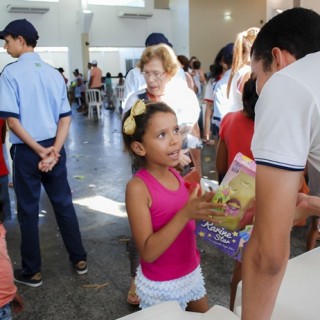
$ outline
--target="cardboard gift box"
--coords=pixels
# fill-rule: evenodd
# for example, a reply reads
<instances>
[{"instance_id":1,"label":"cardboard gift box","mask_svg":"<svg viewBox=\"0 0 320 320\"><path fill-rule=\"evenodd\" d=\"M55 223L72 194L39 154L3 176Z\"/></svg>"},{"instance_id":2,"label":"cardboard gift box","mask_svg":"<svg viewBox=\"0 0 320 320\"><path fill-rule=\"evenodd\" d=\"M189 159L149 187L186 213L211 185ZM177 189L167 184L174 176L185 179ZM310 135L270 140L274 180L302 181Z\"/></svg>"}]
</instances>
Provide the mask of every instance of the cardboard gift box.
<instances>
[{"instance_id":1,"label":"cardboard gift box","mask_svg":"<svg viewBox=\"0 0 320 320\"><path fill-rule=\"evenodd\" d=\"M252 222L254 214L255 186L255 177L256 165L254 161L240 153L238 153L232 163L221 183L218 187L212 201L216 203L220 203L225 204L225 208L220 210L225 214L221 216L213 216L217 223L213 223L205 221L198 223L196 231L198 236L234 258L241 262L242 250L249 239L252 231ZM201 181L202 188L206 190L206 186L211 184L206 181Z\"/></svg>"}]
</instances>

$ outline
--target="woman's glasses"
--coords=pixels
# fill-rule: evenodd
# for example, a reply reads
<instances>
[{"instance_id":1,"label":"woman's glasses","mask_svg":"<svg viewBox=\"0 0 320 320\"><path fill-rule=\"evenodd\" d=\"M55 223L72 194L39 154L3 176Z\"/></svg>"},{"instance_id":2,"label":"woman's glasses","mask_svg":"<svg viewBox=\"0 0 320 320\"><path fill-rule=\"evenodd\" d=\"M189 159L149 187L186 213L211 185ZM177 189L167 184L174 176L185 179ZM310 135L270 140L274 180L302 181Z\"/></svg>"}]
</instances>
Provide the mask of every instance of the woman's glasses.
<instances>
[{"instance_id":1,"label":"woman's glasses","mask_svg":"<svg viewBox=\"0 0 320 320\"><path fill-rule=\"evenodd\" d=\"M156 72L142 72L143 75L145 79L149 79L151 76L155 78L156 79L161 79L166 72L160 72L154 71Z\"/></svg>"}]
</instances>

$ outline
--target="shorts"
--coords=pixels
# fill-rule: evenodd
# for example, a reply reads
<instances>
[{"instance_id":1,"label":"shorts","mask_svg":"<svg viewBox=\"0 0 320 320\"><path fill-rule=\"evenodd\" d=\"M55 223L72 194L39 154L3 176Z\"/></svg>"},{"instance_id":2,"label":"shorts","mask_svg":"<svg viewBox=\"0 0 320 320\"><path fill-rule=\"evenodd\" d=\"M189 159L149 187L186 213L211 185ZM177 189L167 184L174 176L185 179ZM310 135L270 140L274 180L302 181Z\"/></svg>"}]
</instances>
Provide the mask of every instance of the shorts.
<instances>
[{"instance_id":1,"label":"shorts","mask_svg":"<svg viewBox=\"0 0 320 320\"><path fill-rule=\"evenodd\" d=\"M195 270L185 276L177 279L166 281L153 281L146 278L142 273L141 266L138 267L135 282L137 287L136 292L140 299L140 308L144 309L151 306L167 301L177 301L183 310L185 310L189 302L201 299L206 295L206 292L204 284L204 279L200 265Z\"/></svg>"},{"instance_id":2,"label":"shorts","mask_svg":"<svg viewBox=\"0 0 320 320\"><path fill-rule=\"evenodd\" d=\"M1 307L0 308L0 320L11 320L12 318L12 313L10 303L9 303Z\"/></svg>"}]
</instances>

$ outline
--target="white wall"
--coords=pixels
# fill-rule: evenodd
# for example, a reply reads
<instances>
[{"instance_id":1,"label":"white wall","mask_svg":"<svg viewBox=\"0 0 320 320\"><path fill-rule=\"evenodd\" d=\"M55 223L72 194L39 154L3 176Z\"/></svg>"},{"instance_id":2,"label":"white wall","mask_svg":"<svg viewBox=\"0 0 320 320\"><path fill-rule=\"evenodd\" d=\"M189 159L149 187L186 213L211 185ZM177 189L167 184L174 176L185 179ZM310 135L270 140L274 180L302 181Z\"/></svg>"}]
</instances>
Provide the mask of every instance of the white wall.
<instances>
[{"instance_id":1,"label":"white wall","mask_svg":"<svg viewBox=\"0 0 320 320\"><path fill-rule=\"evenodd\" d=\"M268 20L278 13L274 10L279 9L284 10L292 8L294 5L294 0L268 0L266 1L267 9L267 18ZM318 0L300 0L300 7L303 7L311 9L319 13L320 13L320 1Z\"/></svg>"},{"instance_id":2,"label":"white wall","mask_svg":"<svg viewBox=\"0 0 320 320\"><path fill-rule=\"evenodd\" d=\"M172 41L176 54L180 55L184 55L188 57L190 56L189 51L189 0L170 0L170 9L172 17L173 24L172 37Z\"/></svg>"},{"instance_id":3,"label":"white wall","mask_svg":"<svg viewBox=\"0 0 320 320\"><path fill-rule=\"evenodd\" d=\"M217 50L224 44L234 38L235 32L230 33L228 26L213 29L212 24L221 0L210 0L211 5L213 9L208 10L208 0L191 0L193 11L190 12L190 0L170 0L170 10L160 9L154 9L154 0L146 0L146 6L145 11L153 13L153 17L146 19L124 19L118 18L117 14L119 10L132 11L141 11L141 9L103 6L87 6L94 14L88 35L90 47L115 47L120 49L117 53L113 52L109 53L93 52L89 54L89 59L97 59L103 73L110 72L113 76L120 72L125 73L124 58L139 58L147 36L152 32L163 32L172 43L176 53L188 55L195 54L200 56L205 66L210 64ZM56 67L64 67L67 78L72 79L72 70L77 68L85 74L87 70L81 70L83 65L87 64L82 54L82 26L79 19L79 11L81 7L81 0L62 0L58 3L29 2L33 6L45 6L50 8L49 12L42 14L16 14L8 13L6 9L7 4L25 6L25 2L14 0L0 0L0 27L1 31L11 20L25 18L34 24L39 32L40 38L37 47L68 47L68 53L56 53L48 52L41 55ZM271 15L270 10L274 8L286 9L292 7L293 0L266 0L267 14ZM320 12L320 0L301 0L301 6L308 7ZM248 23L248 10L246 13L235 16L235 22L239 25ZM0 52L0 69L13 60L4 53ZM236 10L249 1L242 1L240 5L233 1L229 1L231 9ZM258 24L260 19L266 18L258 15L256 23ZM189 28L190 18L192 22L192 29ZM251 2L248 8L254 7Z\"/></svg>"},{"instance_id":4,"label":"white wall","mask_svg":"<svg viewBox=\"0 0 320 320\"><path fill-rule=\"evenodd\" d=\"M32 2L27 5L34 6L44 6L50 8L49 12L42 14L15 14L7 12L6 7L9 4L19 6L25 6L28 4L15 0L0 0L0 26L1 30L12 20L25 18L35 25L40 37L38 43L38 47L68 47L68 53L67 65L61 65L62 61L53 61L57 67L63 67L66 71L66 76L72 78L71 71L78 67L81 71L83 63L81 37L82 28L79 22L78 12L81 8L81 0L62 0L58 3L41 3ZM118 18L117 14L119 10L132 11L140 11L143 9L133 8L128 9L121 7L97 6L92 6L88 5L88 7L94 14L89 35L89 39L90 47L98 47L143 48L147 36L152 32L163 32L171 41L172 35L172 31L171 15L169 10L153 9L154 5L154 0L146 0L146 7L144 10L153 13L153 17L146 19L124 19ZM104 74L114 67L115 56L112 54L109 66L107 61L100 61L99 65L102 65ZM2 59L3 55L0 53L0 70L7 63L7 59ZM138 54L139 59L141 50L131 50L131 54ZM125 72L125 70L114 70L112 73ZM91 60L96 57L90 57Z\"/></svg>"}]
</instances>

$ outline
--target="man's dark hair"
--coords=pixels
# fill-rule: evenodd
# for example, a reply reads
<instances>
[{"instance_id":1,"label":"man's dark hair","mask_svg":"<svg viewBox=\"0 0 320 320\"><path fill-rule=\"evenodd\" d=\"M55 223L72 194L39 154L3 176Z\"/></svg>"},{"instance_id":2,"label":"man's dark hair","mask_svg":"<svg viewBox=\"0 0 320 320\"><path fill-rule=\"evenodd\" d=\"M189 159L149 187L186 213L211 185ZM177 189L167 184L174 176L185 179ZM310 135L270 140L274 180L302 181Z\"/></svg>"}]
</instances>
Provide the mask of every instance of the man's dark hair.
<instances>
[{"instance_id":1,"label":"man's dark hair","mask_svg":"<svg viewBox=\"0 0 320 320\"><path fill-rule=\"evenodd\" d=\"M193 63L193 67L195 70L199 70L201 67L201 62L199 60L195 60Z\"/></svg>"},{"instance_id":2,"label":"man's dark hair","mask_svg":"<svg viewBox=\"0 0 320 320\"><path fill-rule=\"evenodd\" d=\"M31 46L31 47L35 48L37 44L37 40L33 39L29 39L25 36L21 36L22 37L23 37L25 41L27 46ZM17 39L19 36L20 35L12 35L10 36L14 39Z\"/></svg>"},{"instance_id":3,"label":"man's dark hair","mask_svg":"<svg viewBox=\"0 0 320 320\"><path fill-rule=\"evenodd\" d=\"M189 67L189 59L184 55L178 55L177 58L180 63L181 64L184 71L187 72Z\"/></svg>"},{"instance_id":4,"label":"man's dark hair","mask_svg":"<svg viewBox=\"0 0 320 320\"><path fill-rule=\"evenodd\" d=\"M273 48L277 47L281 50L287 51L297 59L302 58L308 54L320 51L320 15L310 9L300 8L294 8L285 11L273 18L262 27L255 40L251 49L251 56L258 61L262 60L264 69L269 70L273 60L272 51Z\"/></svg>"},{"instance_id":5,"label":"man's dark hair","mask_svg":"<svg viewBox=\"0 0 320 320\"><path fill-rule=\"evenodd\" d=\"M215 79L217 80L220 76L222 73L223 69L221 63L223 55L223 52L224 48L221 48L217 54L212 65L210 65L211 78Z\"/></svg>"},{"instance_id":6,"label":"man's dark hair","mask_svg":"<svg viewBox=\"0 0 320 320\"><path fill-rule=\"evenodd\" d=\"M245 82L242 97L243 106L243 110L245 111L247 117L253 120L255 119L255 106L258 99L258 96L256 92L256 86L255 79L254 81L251 77Z\"/></svg>"}]
</instances>

